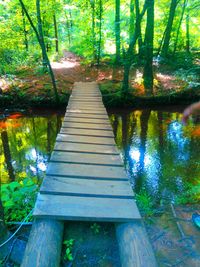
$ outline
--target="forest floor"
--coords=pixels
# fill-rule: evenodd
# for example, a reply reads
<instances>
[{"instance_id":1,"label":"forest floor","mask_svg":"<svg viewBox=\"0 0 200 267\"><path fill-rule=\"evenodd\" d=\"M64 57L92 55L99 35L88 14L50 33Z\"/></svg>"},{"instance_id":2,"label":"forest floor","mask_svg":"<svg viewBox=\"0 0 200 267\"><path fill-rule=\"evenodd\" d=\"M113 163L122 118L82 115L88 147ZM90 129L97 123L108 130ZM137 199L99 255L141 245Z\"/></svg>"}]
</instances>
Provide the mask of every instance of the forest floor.
<instances>
[{"instance_id":1,"label":"forest floor","mask_svg":"<svg viewBox=\"0 0 200 267\"><path fill-rule=\"evenodd\" d=\"M123 68L120 66L113 66L105 62L98 66L94 64L83 64L83 59L70 52L63 51L64 56L57 62L52 62L52 67L54 71L57 83L58 91L62 100L61 104L66 105L70 93L73 87L74 82L83 81L97 81L100 85L102 92L106 94L111 93L111 98L115 98L115 94L112 95L113 92L119 91L122 84L123 76ZM16 75L11 75L7 74L0 77L0 98L1 106L6 106L7 103L13 107L17 103L22 106L26 105L26 101L30 105L40 106L41 103L45 102L47 106L51 106L53 95L51 81L49 75L42 72L41 69L36 68L35 70L29 67L22 67L17 70ZM157 104L156 101L156 97L159 99L164 97L163 103L170 96L181 96L174 100L175 104L179 99L185 100L185 102L193 101L195 99L200 98L200 82L198 74L200 70L200 61L196 60L192 68L186 70L180 67L175 69L174 67L164 64L160 65L155 59L154 66L155 77L154 82L154 95L150 102ZM131 69L130 78L131 88L130 93L137 98L135 102L140 102L140 97L145 98L145 91L143 86L142 71L142 67L135 67ZM112 106L112 101L108 101L108 105ZM150 101L149 97L146 101ZM129 102L133 102L131 98ZM106 99L104 99L106 104Z\"/></svg>"}]
</instances>

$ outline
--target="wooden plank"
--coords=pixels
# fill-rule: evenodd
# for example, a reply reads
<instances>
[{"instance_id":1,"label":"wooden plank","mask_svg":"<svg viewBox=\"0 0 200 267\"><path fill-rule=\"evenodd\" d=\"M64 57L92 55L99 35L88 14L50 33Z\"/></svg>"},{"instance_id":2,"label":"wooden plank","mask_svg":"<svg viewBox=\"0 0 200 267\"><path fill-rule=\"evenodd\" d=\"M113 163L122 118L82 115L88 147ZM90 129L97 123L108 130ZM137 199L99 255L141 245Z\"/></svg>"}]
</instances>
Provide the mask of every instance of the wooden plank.
<instances>
[{"instance_id":1,"label":"wooden plank","mask_svg":"<svg viewBox=\"0 0 200 267\"><path fill-rule=\"evenodd\" d=\"M61 128L60 134L61 133L65 133L73 135L79 135L88 136L105 137L112 138L114 137L113 132L104 130L100 130L86 129L79 129L77 132L77 129L69 128Z\"/></svg>"},{"instance_id":2,"label":"wooden plank","mask_svg":"<svg viewBox=\"0 0 200 267\"><path fill-rule=\"evenodd\" d=\"M72 122L79 124L78 123L82 124L83 123L92 124L90 125L95 124L100 125L111 126L110 122L106 119L100 119L84 118L77 118L69 117L65 117L63 123Z\"/></svg>"},{"instance_id":3,"label":"wooden plank","mask_svg":"<svg viewBox=\"0 0 200 267\"><path fill-rule=\"evenodd\" d=\"M66 196L54 195L40 194L39 192L33 215L36 217L45 218L45 217L52 218L59 220L68 220L91 221L96 221L121 222L131 221L141 219L140 215L134 200L130 199L103 198L84 197Z\"/></svg>"},{"instance_id":4,"label":"wooden plank","mask_svg":"<svg viewBox=\"0 0 200 267\"><path fill-rule=\"evenodd\" d=\"M82 104L81 102L71 103L73 102L69 103L68 108L70 107L71 108L82 108L93 109L94 111L98 109L98 110L101 109L106 110L103 104L92 104L94 105L90 104Z\"/></svg>"},{"instance_id":5,"label":"wooden plank","mask_svg":"<svg viewBox=\"0 0 200 267\"><path fill-rule=\"evenodd\" d=\"M128 179L124 170L122 167L110 166L104 166L98 165L92 166L94 165L80 164L63 163L55 162L57 163L51 162L50 162L48 166L46 174L49 175L54 176L62 176L80 178L86 179L89 178L95 179L110 180L114 179L118 180L118 179L127 181Z\"/></svg>"},{"instance_id":6,"label":"wooden plank","mask_svg":"<svg viewBox=\"0 0 200 267\"><path fill-rule=\"evenodd\" d=\"M96 153L105 154L119 155L119 153L115 146L98 145L90 144L71 143L70 143L56 142L54 150L66 151L75 152L89 153L98 154Z\"/></svg>"},{"instance_id":7,"label":"wooden plank","mask_svg":"<svg viewBox=\"0 0 200 267\"><path fill-rule=\"evenodd\" d=\"M56 162L71 163L83 164L92 165L102 165L119 166L123 167L123 164L121 159L119 155L99 154L93 154L85 153L73 152L57 151L53 151L50 161Z\"/></svg>"},{"instance_id":8,"label":"wooden plank","mask_svg":"<svg viewBox=\"0 0 200 267\"><path fill-rule=\"evenodd\" d=\"M70 108L71 107L67 108L67 112L70 113L74 113L78 114L83 113L81 114L86 114L91 115L89 114L96 115L106 115L106 110L101 109L103 110L98 109L100 110L93 110L93 109L91 110L87 109L87 110L83 108L76 108L78 109Z\"/></svg>"},{"instance_id":9,"label":"wooden plank","mask_svg":"<svg viewBox=\"0 0 200 267\"><path fill-rule=\"evenodd\" d=\"M41 186L40 193L69 195L84 195L88 197L95 197L100 196L98 197L119 198L126 198L133 199L133 192L128 182L120 181L113 181L87 180L87 182L82 179L75 179L70 177L66 178L49 176L51 177L45 177L44 181Z\"/></svg>"},{"instance_id":10,"label":"wooden plank","mask_svg":"<svg viewBox=\"0 0 200 267\"><path fill-rule=\"evenodd\" d=\"M108 130L112 131L111 125L107 124L108 125L102 124L93 124L95 123L91 124L90 123L72 122L68 122L64 121L62 124L63 129L64 128L66 127L75 128L80 129L78 128L91 129Z\"/></svg>"},{"instance_id":11,"label":"wooden plank","mask_svg":"<svg viewBox=\"0 0 200 267\"><path fill-rule=\"evenodd\" d=\"M77 113L66 111L65 118L69 117L82 118L87 118L104 119L108 121L109 121L108 116L107 114L95 114L89 113L91 114L85 113Z\"/></svg>"},{"instance_id":12,"label":"wooden plank","mask_svg":"<svg viewBox=\"0 0 200 267\"><path fill-rule=\"evenodd\" d=\"M96 112L100 113L98 112L103 112L104 114L107 113L106 109L103 107L95 107L97 108L88 106L76 105L68 105L67 110L78 110L78 113L81 109L81 111L88 112L96 113Z\"/></svg>"},{"instance_id":13,"label":"wooden plank","mask_svg":"<svg viewBox=\"0 0 200 267\"><path fill-rule=\"evenodd\" d=\"M70 102L74 103L73 102L89 103L102 103L102 98L100 97L92 97L88 98L90 97L87 98L83 97L85 98L81 98L77 96L78 97L70 97Z\"/></svg>"},{"instance_id":14,"label":"wooden plank","mask_svg":"<svg viewBox=\"0 0 200 267\"><path fill-rule=\"evenodd\" d=\"M61 134L61 133L57 135L56 141L71 142L81 143L88 144L88 143L93 144L111 145L115 145L114 139L112 138L100 137L96 137L90 136L88 141L88 139L87 136L75 135Z\"/></svg>"}]
</instances>

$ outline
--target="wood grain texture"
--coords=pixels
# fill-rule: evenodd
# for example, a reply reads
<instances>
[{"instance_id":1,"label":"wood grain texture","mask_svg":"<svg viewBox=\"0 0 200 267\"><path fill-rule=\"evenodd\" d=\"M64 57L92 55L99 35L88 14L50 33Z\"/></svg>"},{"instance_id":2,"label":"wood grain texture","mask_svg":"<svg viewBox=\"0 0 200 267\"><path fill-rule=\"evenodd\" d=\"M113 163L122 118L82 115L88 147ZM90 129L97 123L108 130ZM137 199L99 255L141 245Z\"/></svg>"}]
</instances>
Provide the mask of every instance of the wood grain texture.
<instances>
[{"instance_id":1,"label":"wood grain texture","mask_svg":"<svg viewBox=\"0 0 200 267\"><path fill-rule=\"evenodd\" d=\"M62 222L46 218L44 219L38 219L34 221L32 227L27 245L22 263L20 266L23 267L56 267L60 266L60 261L62 242L64 223Z\"/></svg>"},{"instance_id":2,"label":"wood grain texture","mask_svg":"<svg viewBox=\"0 0 200 267\"><path fill-rule=\"evenodd\" d=\"M71 142L90 144L94 144L111 145L115 145L114 139L113 138L109 138L100 136L96 137L91 136L87 137L89 136L74 135L70 135L66 133L61 133L57 135L56 141Z\"/></svg>"},{"instance_id":3,"label":"wood grain texture","mask_svg":"<svg viewBox=\"0 0 200 267\"><path fill-rule=\"evenodd\" d=\"M112 129L110 125L103 125L95 124L83 123L77 122L79 123L73 122L65 122L65 120L62 124L62 128L71 128L82 129L86 129L103 130L107 130L112 131Z\"/></svg>"},{"instance_id":4,"label":"wood grain texture","mask_svg":"<svg viewBox=\"0 0 200 267\"><path fill-rule=\"evenodd\" d=\"M85 144L73 143L69 143L57 142L54 149L55 150L65 151L74 152L90 153L97 154L104 154L119 155L119 153L116 147L115 146L103 145Z\"/></svg>"},{"instance_id":5,"label":"wood grain texture","mask_svg":"<svg viewBox=\"0 0 200 267\"><path fill-rule=\"evenodd\" d=\"M115 197L116 198L128 198L132 199L133 197L133 192L129 184L129 183L122 181L113 181L87 180L87 182L83 179L76 179L69 177L65 178L61 177L51 176L45 178L40 190L40 193L58 194L61 195L61 194L68 195L79 195L94 196L92 197L98 196L111 198Z\"/></svg>"},{"instance_id":6,"label":"wood grain texture","mask_svg":"<svg viewBox=\"0 0 200 267\"><path fill-rule=\"evenodd\" d=\"M49 217L53 219L62 220L68 220L91 221L125 222L141 219L141 218L134 200L130 199L101 198L68 196L53 195L41 194L39 192L35 208L33 213L35 217L44 218ZM48 205L44 204L48 202Z\"/></svg>"},{"instance_id":7,"label":"wood grain texture","mask_svg":"<svg viewBox=\"0 0 200 267\"><path fill-rule=\"evenodd\" d=\"M95 124L101 126L105 125L106 126L110 126L111 128L110 122L106 119L100 119L84 118L77 118L69 117L65 117L63 123L73 122L74 123L84 124L82 123L86 124L84 123L88 124L92 124L90 125Z\"/></svg>"},{"instance_id":8,"label":"wood grain texture","mask_svg":"<svg viewBox=\"0 0 200 267\"><path fill-rule=\"evenodd\" d=\"M108 121L109 121L107 114L101 114L83 113L68 112L68 111L67 109L65 116L66 118L70 117L79 118L87 118L100 119L104 119Z\"/></svg>"},{"instance_id":9,"label":"wood grain texture","mask_svg":"<svg viewBox=\"0 0 200 267\"><path fill-rule=\"evenodd\" d=\"M65 133L73 135L79 135L88 136L103 137L114 138L113 132L104 130L100 130L86 129L80 129L76 130L78 129L68 128L61 128L60 134Z\"/></svg>"},{"instance_id":10,"label":"wood grain texture","mask_svg":"<svg viewBox=\"0 0 200 267\"><path fill-rule=\"evenodd\" d=\"M91 165L102 165L115 166L119 166L123 167L123 164L121 159L120 156L116 155L102 154L91 154L87 153L71 152L58 151L54 151L51 156L51 160L49 161L68 163L77 163ZM96 167L94 166L93 166L94 168Z\"/></svg>"},{"instance_id":11,"label":"wood grain texture","mask_svg":"<svg viewBox=\"0 0 200 267\"><path fill-rule=\"evenodd\" d=\"M104 180L109 179L114 179L119 180L117 179L124 180L128 180L125 172L123 168L122 167L108 166L94 165L96 166L84 164L74 164L68 163L50 162L47 169L46 174L49 175L54 176L52 175L59 176L66 176L81 178L81 177L87 179L87 178L91 178L96 179L96 178Z\"/></svg>"},{"instance_id":12,"label":"wood grain texture","mask_svg":"<svg viewBox=\"0 0 200 267\"><path fill-rule=\"evenodd\" d=\"M134 221L130 223L126 223L116 224L116 232L119 246L121 262L122 267L158 267L155 257L154 253L146 232L144 225L141 221Z\"/></svg>"}]
</instances>

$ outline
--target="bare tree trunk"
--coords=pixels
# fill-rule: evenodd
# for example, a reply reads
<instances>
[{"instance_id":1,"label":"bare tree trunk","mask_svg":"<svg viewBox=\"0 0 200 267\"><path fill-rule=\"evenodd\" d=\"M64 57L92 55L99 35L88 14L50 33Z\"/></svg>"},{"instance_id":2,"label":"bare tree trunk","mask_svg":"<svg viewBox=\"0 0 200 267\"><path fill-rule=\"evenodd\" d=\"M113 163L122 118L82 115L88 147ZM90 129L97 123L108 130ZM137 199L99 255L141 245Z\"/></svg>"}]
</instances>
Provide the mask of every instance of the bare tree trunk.
<instances>
[{"instance_id":1,"label":"bare tree trunk","mask_svg":"<svg viewBox=\"0 0 200 267\"><path fill-rule=\"evenodd\" d=\"M56 83L53 71L46 51L45 46L42 29L42 25L40 11L40 0L36 0L37 13L38 25L38 31L36 28L31 18L28 13L24 4L22 0L19 0L20 3L23 9L32 28L36 35L37 39L42 51L43 62L43 66L48 66L49 70L49 73L52 81L53 91L54 89L55 98L58 105L59 101L59 96L57 90Z\"/></svg>"},{"instance_id":2,"label":"bare tree trunk","mask_svg":"<svg viewBox=\"0 0 200 267\"><path fill-rule=\"evenodd\" d=\"M119 63L120 61L120 42L121 44L120 35L120 0L115 0L115 31L116 47L116 63Z\"/></svg>"},{"instance_id":3,"label":"bare tree trunk","mask_svg":"<svg viewBox=\"0 0 200 267\"><path fill-rule=\"evenodd\" d=\"M96 26L95 19L95 0L91 1L90 2L92 10L92 39L93 55L93 59L96 60L97 58L96 43L96 35L95 30Z\"/></svg>"},{"instance_id":4,"label":"bare tree trunk","mask_svg":"<svg viewBox=\"0 0 200 267\"><path fill-rule=\"evenodd\" d=\"M134 34L131 39L128 50L127 51L124 58L124 75L122 89L123 94L126 95L128 91L129 85L129 75L131 64L132 66L133 50L139 36L139 32L141 21L146 11L147 7L147 0L146 0L144 4L143 9L139 16L136 19L135 26L135 30Z\"/></svg>"},{"instance_id":5,"label":"bare tree trunk","mask_svg":"<svg viewBox=\"0 0 200 267\"><path fill-rule=\"evenodd\" d=\"M55 38L55 42L56 52L59 52L59 45L58 38L58 34L57 23L56 16L54 13L53 17L54 27Z\"/></svg>"},{"instance_id":6,"label":"bare tree trunk","mask_svg":"<svg viewBox=\"0 0 200 267\"><path fill-rule=\"evenodd\" d=\"M148 0L147 16L147 20L145 34L145 61L143 77L144 79L144 84L145 90L147 95L151 95L153 92L153 50L154 30L154 0Z\"/></svg>"},{"instance_id":7,"label":"bare tree trunk","mask_svg":"<svg viewBox=\"0 0 200 267\"><path fill-rule=\"evenodd\" d=\"M138 52L139 56L139 60L143 58L144 56L144 46L142 38L141 27L141 23L138 27L138 35L139 33L138 40L138 47L139 51ZM135 0L136 17L136 20L140 15L139 0Z\"/></svg>"},{"instance_id":8,"label":"bare tree trunk","mask_svg":"<svg viewBox=\"0 0 200 267\"><path fill-rule=\"evenodd\" d=\"M187 5L187 0L184 0L182 11L180 20L178 25L176 37L174 47L173 55L174 57L177 47L178 39L181 26L183 18L185 11L185 9Z\"/></svg>"},{"instance_id":9,"label":"bare tree trunk","mask_svg":"<svg viewBox=\"0 0 200 267\"><path fill-rule=\"evenodd\" d=\"M163 57L167 57L168 53L169 46L171 35L172 27L174 18L177 5L179 0L171 0L170 10L169 12L169 16L166 28L164 40L163 45L161 52L161 54Z\"/></svg>"},{"instance_id":10,"label":"bare tree trunk","mask_svg":"<svg viewBox=\"0 0 200 267\"><path fill-rule=\"evenodd\" d=\"M24 11L22 8L22 13L23 27L24 38L24 42L26 50L27 52L28 50L28 40L27 36L26 23L25 18Z\"/></svg>"},{"instance_id":11,"label":"bare tree trunk","mask_svg":"<svg viewBox=\"0 0 200 267\"><path fill-rule=\"evenodd\" d=\"M102 0L100 0L99 3L99 33L98 48L97 63L99 67L101 55L101 51L102 35L102 15L103 11Z\"/></svg>"},{"instance_id":12,"label":"bare tree trunk","mask_svg":"<svg viewBox=\"0 0 200 267\"><path fill-rule=\"evenodd\" d=\"M190 19L189 15L189 11L188 10L186 17L186 51L189 55L190 51L190 30L189 25L190 27L189 22L189 17Z\"/></svg>"}]
</instances>

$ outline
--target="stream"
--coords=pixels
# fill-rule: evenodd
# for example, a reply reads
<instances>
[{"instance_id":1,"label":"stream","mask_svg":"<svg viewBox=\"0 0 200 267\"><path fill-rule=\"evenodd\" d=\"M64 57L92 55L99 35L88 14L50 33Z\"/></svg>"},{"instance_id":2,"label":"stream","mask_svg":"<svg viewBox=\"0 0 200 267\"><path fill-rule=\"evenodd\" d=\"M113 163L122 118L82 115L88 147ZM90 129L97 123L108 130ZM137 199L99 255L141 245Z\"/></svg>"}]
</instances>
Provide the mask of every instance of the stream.
<instances>
[{"instance_id":1,"label":"stream","mask_svg":"<svg viewBox=\"0 0 200 267\"><path fill-rule=\"evenodd\" d=\"M200 149L200 121L198 117L191 118L186 127L181 122L181 108L174 109L170 107L165 110L149 110L109 111L109 116L115 136L116 141L137 200L151 241L156 253L160 266L200 266L200 241L199 230L193 224L191 217L193 213L199 211L200 185L200 165L199 161ZM55 143L56 136L60 129L63 117L63 113L49 111L26 114L18 112L0 114L0 177L2 186L14 181L20 182L29 177L36 184L40 185L45 174L48 162ZM83 266L90 266L89 263Z\"/></svg>"}]
</instances>

